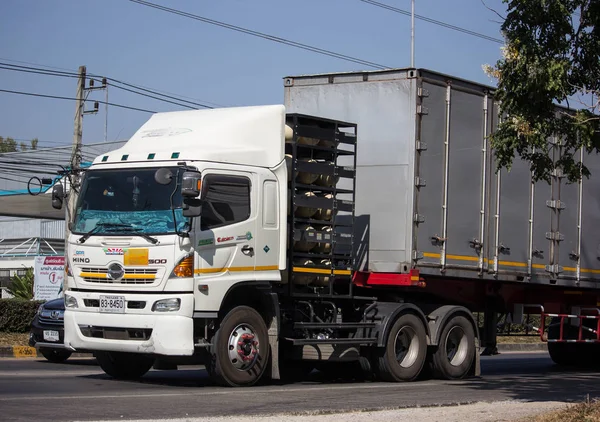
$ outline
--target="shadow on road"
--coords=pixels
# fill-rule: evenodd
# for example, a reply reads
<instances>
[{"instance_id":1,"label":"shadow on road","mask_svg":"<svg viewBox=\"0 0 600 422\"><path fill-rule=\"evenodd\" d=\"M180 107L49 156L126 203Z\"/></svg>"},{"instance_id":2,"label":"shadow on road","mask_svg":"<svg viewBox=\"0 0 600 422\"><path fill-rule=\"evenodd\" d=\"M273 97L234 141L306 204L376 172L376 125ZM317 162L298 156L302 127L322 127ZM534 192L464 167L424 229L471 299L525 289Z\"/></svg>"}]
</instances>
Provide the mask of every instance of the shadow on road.
<instances>
[{"instance_id":1,"label":"shadow on road","mask_svg":"<svg viewBox=\"0 0 600 422\"><path fill-rule=\"evenodd\" d=\"M483 369L481 378L466 380L459 382L465 387L475 389L479 391L497 391L499 396L509 397L516 400L537 401L583 401L589 393L589 397L600 397L600 383L598 382L600 371L596 368L591 369L562 367L555 364L549 359L539 359L533 360L528 357L510 359L497 365L489 363Z\"/></svg>"}]
</instances>

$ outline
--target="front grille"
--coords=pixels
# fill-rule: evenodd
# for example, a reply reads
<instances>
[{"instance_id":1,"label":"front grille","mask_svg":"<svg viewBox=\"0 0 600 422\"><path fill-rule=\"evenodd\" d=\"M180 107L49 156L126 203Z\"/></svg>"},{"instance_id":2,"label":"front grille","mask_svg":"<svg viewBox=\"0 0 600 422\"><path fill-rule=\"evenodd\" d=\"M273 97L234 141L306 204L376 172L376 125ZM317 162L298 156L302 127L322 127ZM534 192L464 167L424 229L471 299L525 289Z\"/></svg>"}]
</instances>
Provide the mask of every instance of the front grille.
<instances>
[{"instance_id":1,"label":"front grille","mask_svg":"<svg viewBox=\"0 0 600 422\"><path fill-rule=\"evenodd\" d=\"M108 277L108 269L105 267L99 267L95 268L89 267L82 267L80 275L84 281L91 283L113 284L121 285L126 284L130 285L141 284L151 284L155 282L158 269L154 268L125 268L125 274L121 280L113 280Z\"/></svg>"},{"instance_id":2,"label":"front grille","mask_svg":"<svg viewBox=\"0 0 600 422\"><path fill-rule=\"evenodd\" d=\"M41 313L38 316L38 321L43 324L50 325L55 325L59 326L63 325L64 311L60 310L49 310L43 309Z\"/></svg>"},{"instance_id":3,"label":"front grille","mask_svg":"<svg viewBox=\"0 0 600 422\"><path fill-rule=\"evenodd\" d=\"M120 340L144 341L149 339L152 333L152 329L132 328L103 327L101 326L80 326L79 327L83 335L87 337Z\"/></svg>"},{"instance_id":4,"label":"front grille","mask_svg":"<svg viewBox=\"0 0 600 422\"><path fill-rule=\"evenodd\" d=\"M63 324L63 318L58 319L54 319L46 317L42 317L41 314L38 318L38 321L42 324L47 325L51 325L62 326Z\"/></svg>"}]
</instances>

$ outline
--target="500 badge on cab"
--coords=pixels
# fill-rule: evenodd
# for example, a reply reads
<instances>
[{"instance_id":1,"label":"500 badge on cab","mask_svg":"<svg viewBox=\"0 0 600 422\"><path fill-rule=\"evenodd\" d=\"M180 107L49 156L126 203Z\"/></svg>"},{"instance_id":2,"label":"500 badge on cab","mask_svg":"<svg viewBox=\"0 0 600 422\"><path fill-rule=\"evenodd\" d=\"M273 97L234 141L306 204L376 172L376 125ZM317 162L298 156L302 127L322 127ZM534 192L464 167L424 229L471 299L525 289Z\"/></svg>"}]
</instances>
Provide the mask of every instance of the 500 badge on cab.
<instances>
[{"instance_id":1,"label":"500 badge on cab","mask_svg":"<svg viewBox=\"0 0 600 422\"><path fill-rule=\"evenodd\" d=\"M148 264L151 265L156 265L165 264L167 263L167 259L148 259Z\"/></svg>"}]
</instances>

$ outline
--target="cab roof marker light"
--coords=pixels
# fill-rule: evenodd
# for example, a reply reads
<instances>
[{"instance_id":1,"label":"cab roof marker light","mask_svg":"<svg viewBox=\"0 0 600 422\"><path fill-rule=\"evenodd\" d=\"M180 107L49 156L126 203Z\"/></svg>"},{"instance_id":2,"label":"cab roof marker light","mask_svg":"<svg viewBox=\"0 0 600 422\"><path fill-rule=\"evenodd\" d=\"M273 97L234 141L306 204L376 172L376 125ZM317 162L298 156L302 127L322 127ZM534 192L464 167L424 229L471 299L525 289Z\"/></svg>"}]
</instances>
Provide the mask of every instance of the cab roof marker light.
<instances>
[{"instance_id":1,"label":"cab roof marker light","mask_svg":"<svg viewBox=\"0 0 600 422\"><path fill-rule=\"evenodd\" d=\"M128 154L126 154L121 157L121 161L126 161L128 158Z\"/></svg>"},{"instance_id":2,"label":"cab roof marker light","mask_svg":"<svg viewBox=\"0 0 600 422\"><path fill-rule=\"evenodd\" d=\"M179 158L180 153L178 152L173 152L171 156L171 159L175 159Z\"/></svg>"},{"instance_id":3,"label":"cab roof marker light","mask_svg":"<svg viewBox=\"0 0 600 422\"><path fill-rule=\"evenodd\" d=\"M104 155L101 161L103 162L106 162L108 160L109 156L107 154L105 157Z\"/></svg>"},{"instance_id":4,"label":"cab roof marker light","mask_svg":"<svg viewBox=\"0 0 600 422\"><path fill-rule=\"evenodd\" d=\"M152 153L148 154L148 155L147 159L151 160L155 158L155 153Z\"/></svg>"}]
</instances>

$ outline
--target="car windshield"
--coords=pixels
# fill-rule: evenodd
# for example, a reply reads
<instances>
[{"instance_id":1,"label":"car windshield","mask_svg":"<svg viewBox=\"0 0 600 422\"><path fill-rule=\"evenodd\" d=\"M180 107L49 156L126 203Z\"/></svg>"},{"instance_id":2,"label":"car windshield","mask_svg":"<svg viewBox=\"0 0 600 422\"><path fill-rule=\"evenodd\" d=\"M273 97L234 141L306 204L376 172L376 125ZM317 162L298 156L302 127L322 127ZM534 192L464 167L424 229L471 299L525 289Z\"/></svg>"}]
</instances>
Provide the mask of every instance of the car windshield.
<instances>
[{"instance_id":1,"label":"car windshield","mask_svg":"<svg viewBox=\"0 0 600 422\"><path fill-rule=\"evenodd\" d=\"M132 169L91 170L85 174L77 204L72 232L79 234L89 233L92 229L97 234L115 234L134 231L139 233L154 234L174 234L177 222L177 231L183 230L190 220L183 217L181 189L178 187L182 172L177 167L169 168L173 176L172 180L166 184L159 183L154 179L158 168ZM121 230L126 226L128 230Z\"/></svg>"}]
</instances>

